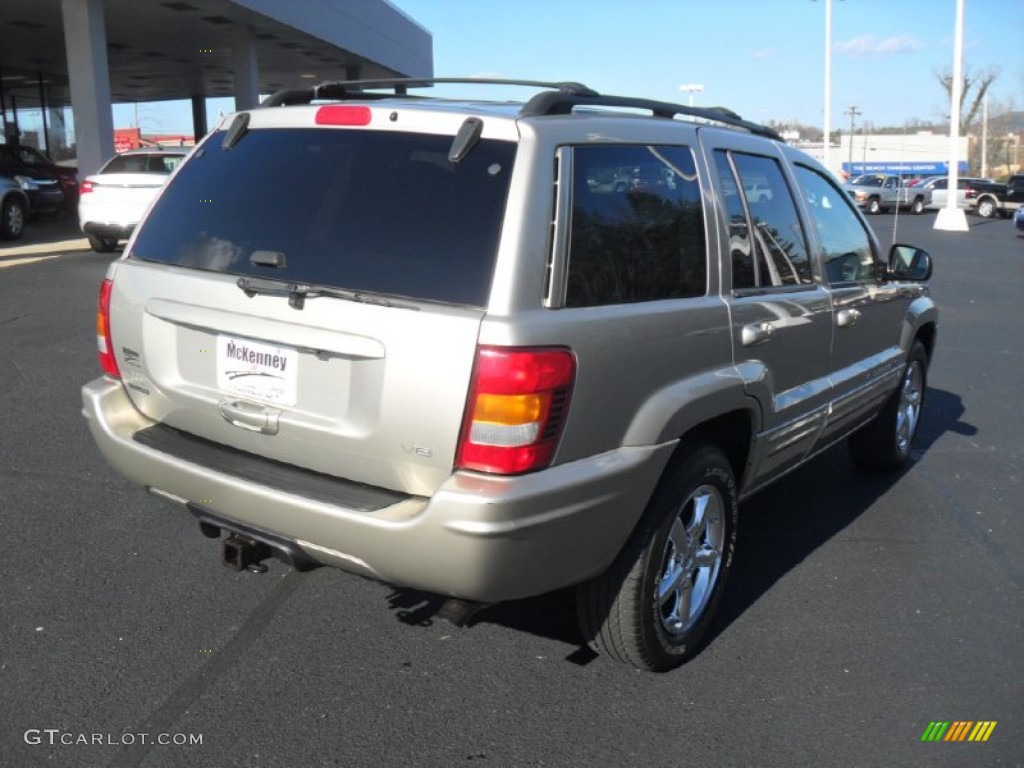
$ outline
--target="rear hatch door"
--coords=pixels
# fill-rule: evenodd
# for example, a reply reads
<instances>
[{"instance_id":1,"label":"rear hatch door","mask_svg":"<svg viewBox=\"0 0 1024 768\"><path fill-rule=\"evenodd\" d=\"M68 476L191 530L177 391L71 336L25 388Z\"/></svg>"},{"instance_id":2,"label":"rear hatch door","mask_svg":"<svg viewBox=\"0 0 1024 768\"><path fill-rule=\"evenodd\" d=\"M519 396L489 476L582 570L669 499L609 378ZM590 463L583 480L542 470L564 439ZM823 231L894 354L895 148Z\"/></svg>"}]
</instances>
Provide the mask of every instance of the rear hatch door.
<instances>
[{"instance_id":1,"label":"rear hatch door","mask_svg":"<svg viewBox=\"0 0 1024 768\"><path fill-rule=\"evenodd\" d=\"M248 452L357 481L414 494L429 495L451 474L484 309L489 294L516 145L507 132L495 138L485 129L481 141L457 163L447 157L463 118L428 120L429 131L385 130L391 110L365 110L367 125L316 127L317 107L297 108L298 124L281 125L281 110L256 111L244 130L215 132L177 172L139 229L117 271L111 302L111 334L123 378L137 408L165 425Z\"/></svg>"}]
</instances>

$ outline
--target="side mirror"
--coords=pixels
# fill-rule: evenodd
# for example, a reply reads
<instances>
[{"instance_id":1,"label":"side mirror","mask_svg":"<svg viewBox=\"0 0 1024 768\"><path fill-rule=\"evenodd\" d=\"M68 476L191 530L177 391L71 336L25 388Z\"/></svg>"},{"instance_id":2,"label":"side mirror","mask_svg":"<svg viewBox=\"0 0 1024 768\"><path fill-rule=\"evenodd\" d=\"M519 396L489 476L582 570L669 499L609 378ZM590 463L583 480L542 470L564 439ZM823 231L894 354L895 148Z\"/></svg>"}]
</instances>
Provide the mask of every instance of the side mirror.
<instances>
[{"instance_id":1,"label":"side mirror","mask_svg":"<svg viewBox=\"0 0 1024 768\"><path fill-rule=\"evenodd\" d=\"M902 244L894 244L890 250L888 264L888 279L911 281L925 281L929 279L932 273L932 261L930 255L925 251L914 246Z\"/></svg>"}]
</instances>

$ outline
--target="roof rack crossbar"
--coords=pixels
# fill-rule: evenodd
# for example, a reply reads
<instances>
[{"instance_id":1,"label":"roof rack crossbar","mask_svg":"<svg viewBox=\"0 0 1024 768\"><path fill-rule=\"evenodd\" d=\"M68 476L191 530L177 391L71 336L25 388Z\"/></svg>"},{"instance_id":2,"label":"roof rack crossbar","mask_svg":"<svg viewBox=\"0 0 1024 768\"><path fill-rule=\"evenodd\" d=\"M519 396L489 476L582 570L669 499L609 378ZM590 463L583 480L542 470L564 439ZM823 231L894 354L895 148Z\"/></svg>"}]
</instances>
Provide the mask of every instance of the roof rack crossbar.
<instances>
[{"instance_id":1,"label":"roof rack crossbar","mask_svg":"<svg viewBox=\"0 0 1024 768\"><path fill-rule=\"evenodd\" d=\"M649 99L596 94L590 95L548 91L537 95L523 106L520 115L525 117L569 114L576 108L598 108L603 107L630 108L650 111L654 116L671 119L678 115L695 117L717 123L745 129L751 133L780 141L782 137L770 128L744 119L734 112L723 107L692 107Z\"/></svg>"},{"instance_id":2,"label":"roof rack crossbar","mask_svg":"<svg viewBox=\"0 0 1024 768\"><path fill-rule=\"evenodd\" d=\"M388 94L367 93L367 89L392 89L393 95L406 96L410 88L424 88L439 84L497 85L554 89L555 92L578 96L598 96L597 92L580 83L482 78L389 78L382 79L347 80L323 82L303 89L287 89L278 91L264 99L260 107L271 107L310 103L316 99L328 99L333 100L387 98Z\"/></svg>"}]
</instances>

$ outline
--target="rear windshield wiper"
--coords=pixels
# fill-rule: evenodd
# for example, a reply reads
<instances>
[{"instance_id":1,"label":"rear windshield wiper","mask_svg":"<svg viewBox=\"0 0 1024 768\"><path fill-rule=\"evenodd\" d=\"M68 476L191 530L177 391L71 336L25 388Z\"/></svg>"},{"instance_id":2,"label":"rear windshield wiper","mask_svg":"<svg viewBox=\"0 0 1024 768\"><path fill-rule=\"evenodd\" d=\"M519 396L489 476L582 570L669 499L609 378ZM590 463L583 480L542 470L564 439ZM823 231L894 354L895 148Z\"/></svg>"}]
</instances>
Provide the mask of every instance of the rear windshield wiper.
<instances>
[{"instance_id":1,"label":"rear windshield wiper","mask_svg":"<svg viewBox=\"0 0 1024 768\"><path fill-rule=\"evenodd\" d=\"M414 310L418 311L419 307L411 303L396 301L378 294L372 294L305 283L283 282L256 278L240 277L235 284L250 298L256 295L287 296L289 306L299 310L303 309L306 298L328 297L381 306Z\"/></svg>"}]
</instances>

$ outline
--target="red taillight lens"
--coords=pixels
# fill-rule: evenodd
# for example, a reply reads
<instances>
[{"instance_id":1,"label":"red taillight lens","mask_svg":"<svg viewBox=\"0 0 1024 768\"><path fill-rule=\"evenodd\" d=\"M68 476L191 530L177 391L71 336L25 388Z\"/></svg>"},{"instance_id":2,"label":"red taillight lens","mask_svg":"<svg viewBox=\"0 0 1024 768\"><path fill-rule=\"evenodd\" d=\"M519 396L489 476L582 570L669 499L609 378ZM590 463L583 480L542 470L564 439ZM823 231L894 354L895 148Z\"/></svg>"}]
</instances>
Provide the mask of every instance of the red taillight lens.
<instances>
[{"instance_id":1,"label":"red taillight lens","mask_svg":"<svg viewBox=\"0 0 1024 768\"><path fill-rule=\"evenodd\" d=\"M369 125L371 118L371 111L369 107L338 105L331 105L318 108L315 118L315 124L322 125L363 126Z\"/></svg>"},{"instance_id":2,"label":"red taillight lens","mask_svg":"<svg viewBox=\"0 0 1024 768\"><path fill-rule=\"evenodd\" d=\"M115 356L110 331L110 298L113 286L113 282L109 279L104 279L101 285L99 297L98 310L96 316L96 330L97 344L100 364L103 372L112 377L120 379L121 377Z\"/></svg>"},{"instance_id":3,"label":"red taillight lens","mask_svg":"<svg viewBox=\"0 0 1024 768\"><path fill-rule=\"evenodd\" d=\"M558 443L566 417L575 374L575 358L569 350L557 348L522 349L518 348L480 347L478 351L456 462L459 468L499 474L517 474L542 468L550 463Z\"/></svg>"},{"instance_id":4,"label":"red taillight lens","mask_svg":"<svg viewBox=\"0 0 1024 768\"><path fill-rule=\"evenodd\" d=\"M81 183L80 190L80 194L84 195L93 191L95 187L95 183L92 181L86 180Z\"/></svg>"}]
</instances>

